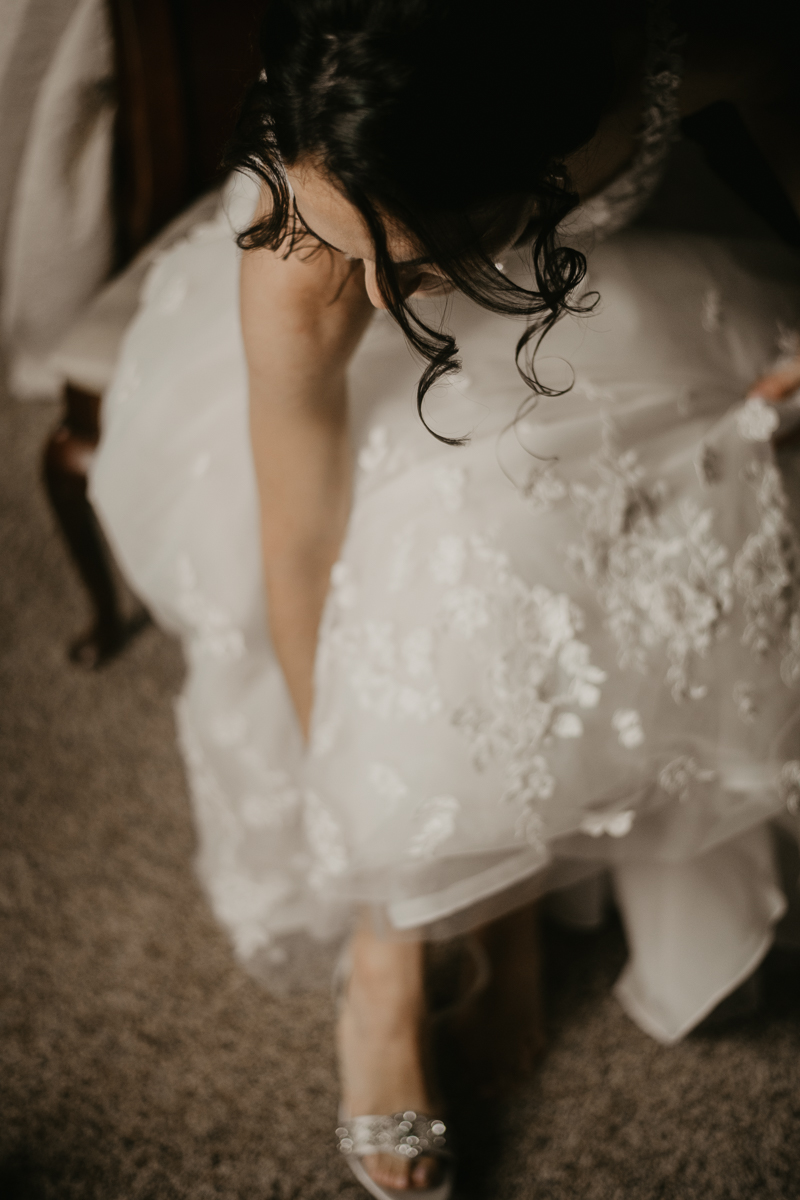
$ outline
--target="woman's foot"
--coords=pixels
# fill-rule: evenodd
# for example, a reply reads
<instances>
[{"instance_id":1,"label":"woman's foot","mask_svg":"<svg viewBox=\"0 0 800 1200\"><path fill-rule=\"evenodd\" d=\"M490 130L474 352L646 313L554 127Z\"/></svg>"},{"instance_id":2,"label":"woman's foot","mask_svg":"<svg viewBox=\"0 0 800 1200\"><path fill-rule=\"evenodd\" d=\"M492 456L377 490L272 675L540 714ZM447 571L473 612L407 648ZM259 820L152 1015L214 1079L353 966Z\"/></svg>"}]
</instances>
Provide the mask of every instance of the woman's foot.
<instances>
[{"instance_id":1,"label":"woman's foot","mask_svg":"<svg viewBox=\"0 0 800 1200\"><path fill-rule=\"evenodd\" d=\"M424 998L423 956L421 943L384 941L365 928L354 935L351 945L352 968L338 1023L337 1039L344 1112L349 1116L391 1114L408 1110L431 1114L433 1107L423 1061L426 1017ZM439 1181L440 1166L431 1156L408 1161L390 1153L365 1156L362 1164L377 1184L398 1190L431 1187Z\"/></svg>"}]
</instances>

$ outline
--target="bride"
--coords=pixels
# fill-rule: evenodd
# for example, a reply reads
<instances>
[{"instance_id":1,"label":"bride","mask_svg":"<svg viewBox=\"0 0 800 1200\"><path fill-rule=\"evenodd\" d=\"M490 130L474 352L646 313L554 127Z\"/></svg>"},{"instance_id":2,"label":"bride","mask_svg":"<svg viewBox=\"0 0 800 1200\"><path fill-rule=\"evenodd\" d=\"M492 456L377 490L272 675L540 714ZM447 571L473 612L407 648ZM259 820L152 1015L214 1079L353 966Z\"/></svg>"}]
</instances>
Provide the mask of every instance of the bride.
<instances>
[{"instance_id":1,"label":"bride","mask_svg":"<svg viewBox=\"0 0 800 1200\"><path fill-rule=\"evenodd\" d=\"M104 406L104 437L93 473L93 496L119 560L159 621L183 638L188 674L176 714L198 822L200 875L242 961L276 987L313 970L323 944L346 935L338 1031L342 1101L338 1142L358 1177L377 1198L407 1189L442 1198L452 1189L452 1146L429 1052L425 945L455 939L490 979L472 1004L475 1038L513 1031L509 1059L524 1067L540 1048L535 901L546 892L583 924L602 918L604 879L611 882L630 951L615 993L630 1016L663 1043L680 1039L757 968L785 906L773 859L774 825L795 828L800 794L800 557L771 443L800 379L800 262L678 143L678 120L719 100L735 101L796 206L800 203L800 111L791 30L774 5L577 0L568 6L518 0L271 0L262 33L264 69L246 104L233 153L238 167L219 215L156 264Z\"/></svg>"}]
</instances>

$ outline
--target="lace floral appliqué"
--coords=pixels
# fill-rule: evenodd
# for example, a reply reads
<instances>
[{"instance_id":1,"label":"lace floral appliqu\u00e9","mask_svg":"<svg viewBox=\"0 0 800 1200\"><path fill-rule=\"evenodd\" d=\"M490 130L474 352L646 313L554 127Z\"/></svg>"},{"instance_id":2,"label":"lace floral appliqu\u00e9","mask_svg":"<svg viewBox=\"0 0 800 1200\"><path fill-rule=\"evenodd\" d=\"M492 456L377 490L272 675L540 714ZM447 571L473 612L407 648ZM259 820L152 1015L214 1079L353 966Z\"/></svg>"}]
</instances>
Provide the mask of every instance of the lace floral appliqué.
<instances>
[{"instance_id":1,"label":"lace floral appliqu\u00e9","mask_svg":"<svg viewBox=\"0 0 800 1200\"><path fill-rule=\"evenodd\" d=\"M482 599L473 606L493 629L510 632L499 653L482 644L478 652L485 657L486 699L469 698L452 713L452 722L468 741L474 766L481 772L493 761L501 765L506 776L502 800L520 807L517 836L535 845L540 844L541 819L537 809L555 793L555 779L543 750L555 739L571 739L583 736L583 720L573 709L597 707L606 674L591 661L590 647L579 639L585 617L570 598L540 585L529 586L511 571L508 556L492 547L484 538L471 538L471 554L484 569L484 587L471 586ZM453 637L470 637L473 629L444 597L443 613Z\"/></svg>"},{"instance_id":2,"label":"lace floral appliqu\u00e9","mask_svg":"<svg viewBox=\"0 0 800 1200\"><path fill-rule=\"evenodd\" d=\"M568 547L568 560L594 587L607 618L607 623L617 642L620 667L646 669L650 650L662 646L670 663L666 680L676 701L703 698L706 689L691 682L692 657L702 656L725 630L724 617L730 612L733 600L732 574L726 548L712 534L713 511L703 510L686 500L669 520L663 512L667 489L658 481L648 486L634 450L616 455L608 442L595 464L603 482L596 488L574 484L571 492L584 528L584 542Z\"/></svg>"},{"instance_id":3,"label":"lace floral appliqu\u00e9","mask_svg":"<svg viewBox=\"0 0 800 1200\"><path fill-rule=\"evenodd\" d=\"M188 555L182 554L177 563L178 588L176 599L176 608L191 632L194 645L200 653L221 661L233 661L242 657L245 647L244 634L235 626L231 617L202 591L199 585L196 571Z\"/></svg>"},{"instance_id":4,"label":"lace floral appliqu\u00e9","mask_svg":"<svg viewBox=\"0 0 800 1200\"><path fill-rule=\"evenodd\" d=\"M712 783L717 777L717 773L713 769L703 768L692 755L681 755L667 763L659 773L658 781L661 788L670 797L684 803L690 799L692 785L695 781L703 783Z\"/></svg>"},{"instance_id":5,"label":"lace floral appliqu\u00e9","mask_svg":"<svg viewBox=\"0 0 800 1200\"><path fill-rule=\"evenodd\" d=\"M780 774L778 784L779 793L789 812L795 816L800 815L800 760L790 760L783 764Z\"/></svg>"},{"instance_id":6,"label":"lace floral appliqu\u00e9","mask_svg":"<svg viewBox=\"0 0 800 1200\"><path fill-rule=\"evenodd\" d=\"M752 463L744 472L744 479L752 488L760 518L759 528L747 538L734 560L733 573L736 587L743 600L745 625L742 642L756 655L762 657L774 649L781 655L781 677L789 688L800 680L800 554L795 533L787 514L787 501L778 469L773 463Z\"/></svg>"},{"instance_id":7,"label":"lace floral appliqu\u00e9","mask_svg":"<svg viewBox=\"0 0 800 1200\"><path fill-rule=\"evenodd\" d=\"M617 709L612 718L612 725L618 735L618 742L627 749L634 749L641 745L645 739L639 712L631 709Z\"/></svg>"},{"instance_id":8,"label":"lace floral appliqu\u00e9","mask_svg":"<svg viewBox=\"0 0 800 1200\"><path fill-rule=\"evenodd\" d=\"M325 651L342 662L355 698L360 707L386 720L397 716L426 721L441 710L442 703L433 670L433 634L429 628L420 627L399 638L394 622L386 620L368 620L361 624L340 626L330 632Z\"/></svg>"},{"instance_id":9,"label":"lace floral appliqu\u00e9","mask_svg":"<svg viewBox=\"0 0 800 1200\"><path fill-rule=\"evenodd\" d=\"M583 203L569 223L570 232L580 232L587 226L600 236L607 237L623 228L637 217L653 194L663 173L672 144L679 136L680 111L678 97L683 68L677 38L665 5L653 4L650 16L648 64L644 82L645 105L637 152L630 166L598 193Z\"/></svg>"},{"instance_id":10,"label":"lace floral appliqu\u00e9","mask_svg":"<svg viewBox=\"0 0 800 1200\"><path fill-rule=\"evenodd\" d=\"M441 466L436 471L434 477L434 486L437 494L445 510L450 513L458 512L463 508L467 478L467 473L463 468L450 466Z\"/></svg>"},{"instance_id":11,"label":"lace floral appliqu\u00e9","mask_svg":"<svg viewBox=\"0 0 800 1200\"><path fill-rule=\"evenodd\" d=\"M709 443L703 443L696 459L696 467L698 478L701 484L706 487L712 486L720 482L723 476L723 463L720 451L714 446Z\"/></svg>"},{"instance_id":12,"label":"lace floral appliqu\u00e9","mask_svg":"<svg viewBox=\"0 0 800 1200\"><path fill-rule=\"evenodd\" d=\"M314 857L315 863L310 875L310 885L318 887L324 884L327 877L342 875L347 869L348 857L342 832L337 822L316 793L308 789L305 794L304 823L309 846Z\"/></svg>"},{"instance_id":13,"label":"lace floral appliqu\u00e9","mask_svg":"<svg viewBox=\"0 0 800 1200\"><path fill-rule=\"evenodd\" d=\"M739 411L737 419L737 425L740 436L747 441L758 442L768 442L778 428L780 419L776 406L759 397L751 397L744 404Z\"/></svg>"},{"instance_id":14,"label":"lace floral appliqu\u00e9","mask_svg":"<svg viewBox=\"0 0 800 1200\"><path fill-rule=\"evenodd\" d=\"M708 333L714 333L718 331L722 322L722 305L720 291L715 287L711 287L705 293L702 304L701 323L703 330Z\"/></svg>"},{"instance_id":15,"label":"lace floral appliqu\u00e9","mask_svg":"<svg viewBox=\"0 0 800 1200\"><path fill-rule=\"evenodd\" d=\"M739 718L746 724L751 724L756 720L758 713L758 707L754 687L745 681L737 681L733 688L733 698Z\"/></svg>"},{"instance_id":16,"label":"lace floral appliqu\u00e9","mask_svg":"<svg viewBox=\"0 0 800 1200\"><path fill-rule=\"evenodd\" d=\"M381 424L371 427L365 442L359 451L357 461L363 478L375 477L382 478L396 474L407 464L407 452L403 446L392 446L392 440L386 427Z\"/></svg>"},{"instance_id":17,"label":"lace floral appliqu\u00e9","mask_svg":"<svg viewBox=\"0 0 800 1200\"><path fill-rule=\"evenodd\" d=\"M535 467L531 469L526 482L521 489L523 496L531 503L534 508L544 511L549 511L568 494L567 486L558 475L551 462L542 467Z\"/></svg>"},{"instance_id":18,"label":"lace floral appliqu\u00e9","mask_svg":"<svg viewBox=\"0 0 800 1200\"><path fill-rule=\"evenodd\" d=\"M453 835L456 825L456 815L460 807L458 800L454 796L445 795L430 798L419 805L417 811L422 820L421 829L412 837L408 852L411 857L424 858L432 857L439 846Z\"/></svg>"},{"instance_id":19,"label":"lace floral appliqu\u00e9","mask_svg":"<svg viewBox=\"0 0 800 1200\"><path fill-rule=\"evenodd\" d=\"M205 824L213 826L215 833L212 852L214 860L212 870L204 870L216 915L230 930L237 955L245 961L270 940L268 932L273 911L284 899L291 885L289 871L273 873L266 878L254 879L246 873L240 862L241 830L231 811L230 802L184 712L179 705L178 711L180 738L190 776L192 792Z\"/></svg>"},{"instance_id":20,"label":"lace floral appliqu\u00e9","mask_svg":"<svg viewBox=\"0 0 800 1200\"><path fill-rule=\"evenodd\" d=\"M626 835L631 831L635 817L634 810L625 810L611 813L589 814L583 819L580 826L581 831L586 833L593 837L598 837L605 835L618 838Z\"/></svg>"},{"instance_id":21,"label":"lace floral appliqu\u00e9","mask_svg":"<svg viewBox=\"0 0 800 1200\"><path fill-rule=\"evenodd\" d=\"M240 802L240 811L244 824L253 829L280 828L289 817L293 816L300 804L300 792L283 769L272 771L262 771L261 789L244 794Z\"/></svg>"},{"instance_id":22,"label":"lace floral appliqu\u00e9","mask_svg":"<svg viewBox=\"0 0 800 1200\"><path fill-rule=\"evenodd\" d=\"M408 793L408 788L398 772L392 767L386 764L375 762L370 765L368 772L369 783L376 796L384 802L388 809L393 809Z\"/></svg>"}]
</instances>

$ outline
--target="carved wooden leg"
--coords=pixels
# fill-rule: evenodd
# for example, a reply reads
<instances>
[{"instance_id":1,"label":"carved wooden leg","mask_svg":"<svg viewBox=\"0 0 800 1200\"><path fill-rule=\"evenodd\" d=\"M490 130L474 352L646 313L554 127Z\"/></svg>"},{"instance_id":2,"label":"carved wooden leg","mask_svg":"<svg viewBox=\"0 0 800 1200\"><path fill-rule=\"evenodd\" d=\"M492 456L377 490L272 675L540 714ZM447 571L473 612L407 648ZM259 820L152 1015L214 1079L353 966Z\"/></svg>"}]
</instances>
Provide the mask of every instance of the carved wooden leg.
<instances>
[{"instance_id":1,"label":"carved wooden leg","mask_svg":"<svg viewBox=\"0 0 800 1200\"><path fill-rule=\"evenodd\" d=\"M89 630L70 646L70 658L83 667L96 668L120 651L127 642L149 622L149 615L141 608L131 617L125 617L121 610L106 545L87 494L87 476L89 465L99 439L100 397L66 385L65 391L65 411L63 420L48 440L44 454L44 478L51 505L67 542L74 562L89 593L94 611L94 621Z\"/></svg>"}]
</instances>

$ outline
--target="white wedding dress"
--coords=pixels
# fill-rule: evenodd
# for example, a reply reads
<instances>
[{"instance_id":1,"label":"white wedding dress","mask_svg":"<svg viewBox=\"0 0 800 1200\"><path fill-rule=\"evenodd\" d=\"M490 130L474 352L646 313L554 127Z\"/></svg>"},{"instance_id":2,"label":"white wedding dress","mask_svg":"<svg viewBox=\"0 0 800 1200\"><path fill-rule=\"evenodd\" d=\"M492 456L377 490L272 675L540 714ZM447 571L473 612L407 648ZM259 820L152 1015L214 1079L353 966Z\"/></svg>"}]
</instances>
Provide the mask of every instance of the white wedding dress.
<instances>
[{"instance_id":1,"label":"white wedding dress","mask_svg":"<svg viewBox=\"0 0 800 1200\"><path fill-rule=\"evenodd\" d=\"M685 232L671 216L669 158L677 129L677 65L664 45L652 68L640 150L629 170L579 211L567 231L589 249L588 291L601 295L592 315L563 318L545 340L536 364L543 378L575 385L566 394L529 404L513 358L521 325L454 298L447 319L463 353L464 372L428 396L426 419L441 433L471 436L464 447L443 446L421 426L414 401L419 367L388 315L376 313L350 369L352 426L358 466L351 520L332 582L319 640L311 740L305 751L267 629L237 296L238 253L231 230L247 225L256 192L249 181L230 183L219 216L166 254L153 269L104 407L104 436L93 471L92 496L119 561L159 622L183 640L188 674L176 711L200 836L199 868L213 907L245 964L274 981L290 974L310 944L342 933L358 903L371 904L387 930L445 937L546 891L590 885L609 870L631 953L615 991L642 1028L667 1043L683 1035L758 966L786 905L773 862L772 825L796 826L800 781L800 554L771 443L776 411L743 395L800 330L800 262L774 239ZM660 198L667 222L630 224ZM708 182L725 229L727 192ZM531 276L513 252L504 268L522 281Z\"/></svg>"}]
</instances>

